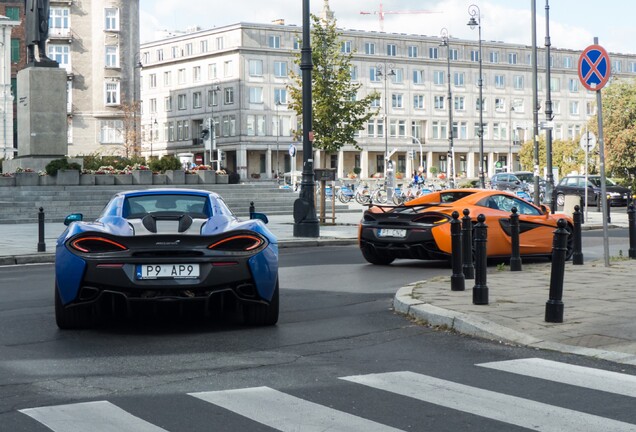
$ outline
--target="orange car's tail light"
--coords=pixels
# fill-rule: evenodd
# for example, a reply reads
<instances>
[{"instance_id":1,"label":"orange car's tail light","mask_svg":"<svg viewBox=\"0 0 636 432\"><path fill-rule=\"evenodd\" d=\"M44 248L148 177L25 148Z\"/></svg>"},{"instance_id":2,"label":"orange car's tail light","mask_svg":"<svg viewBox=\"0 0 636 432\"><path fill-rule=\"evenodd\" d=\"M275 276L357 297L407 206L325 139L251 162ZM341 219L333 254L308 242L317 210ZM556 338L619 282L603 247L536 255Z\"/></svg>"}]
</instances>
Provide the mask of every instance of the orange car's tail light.
<instances>
[{"instance_id":1,"label":"orange car's tail light","mask_svg":"<svg viewBox=\"0 0 636 432\"><path fill-rule=\"evenodd\" d=\"M427 213L429 214L424 214L418 217L413 219L413 222L430 225L438 225L446 222L449 220L448 216L442 214L434 213Z\"/></svg>"},{"instance_id":2,"label":"orange car's tail light","mask_svg":"<svg viewBox=\"0 0 636 432\"><path fill-rule=\"evenodd\" d=\"M129 249L121 244L112 240L102 237L83 237L78 239L71 241L70 246L76 250L85 253L100 253L122 251Z\"/></svg>"},{"instance_id":3,"label":"orange car's tail light","mask_svg":"<svg viewBox=\"0 0 636 432\"><path fill-rule=\"evenodd\" d=\"M246 252L253 251L261 247L266 242L261 238L254 235L244 234L224 238L208 246L208 249L231 252Z\"/></svg>"}]
</instances>

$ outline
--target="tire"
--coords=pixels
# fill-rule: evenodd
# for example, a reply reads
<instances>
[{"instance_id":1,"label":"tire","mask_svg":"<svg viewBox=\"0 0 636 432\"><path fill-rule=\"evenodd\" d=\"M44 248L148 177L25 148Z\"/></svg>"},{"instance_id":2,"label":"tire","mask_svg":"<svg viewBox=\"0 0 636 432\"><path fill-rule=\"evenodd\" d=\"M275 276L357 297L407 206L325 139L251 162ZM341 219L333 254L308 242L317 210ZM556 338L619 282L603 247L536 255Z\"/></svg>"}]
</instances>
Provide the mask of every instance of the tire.
<instances>
[{"instance_id":1,"label":"tire","mask_svg":"<svg viewBox=\"0 0 636 432\"><path fill-rule=\"evenodd\" d=\"M245 303L243 311L244 317L244 324L251 326L272 326L277 323L279 316L279 283L277 278L275 289L271 300L269 304L254 303L246 304Z\"/></svg>"},{"instance_id":2,"label":"tire","mask_svg":"<svg viewBox=\"0 0 636 432\"><path fill-rule=\"evenodd\" d=\"M55 290L55 313L56 323L59 329L65 330L70 329L83 329L92 327L93 323L92 309L92 305L79 305L69 308L65 307L62 303L58 288L56 283Z\"/></svg>"},{"instance_id":3,"label":"tire","mask_svg":"<svg viewBox=\"0 0 636 432\"><path fill-rule=\"evenodd\" d=\"M398 195L394 194L392 199L394 204L396 205L400 205L404 203L405 202L405 198L402 194Z\"/></svg>"},{"instance_id":4,"label":"tire","mask_svg":"<svg viewBox=\"0 0 636 432\"><path fill-rule=\"evenodd\" d=\"M382 204L386 204L387 200L387 196L386 191L384 191L380 189L378 189L374 194L370 202L374 202Z\"/></svg>"},{"instance_id":5,"label":"tire","mask_svg":"<svg viewBox=\"0 0 636 432\"><path fill-rule=\"evenodd\" d=\"M564 194L558 193L560 194L557 194L556 202L557 206L563 206L565 202L565 198Z\"/></svg>"},{"instance_id":6,"label":"tire","mask_svg":"<svg viewBox=\"0 0 636 432\"><path fill-rule=\"evenodd\" d=\"M396 258L386 256L386 255L378 253L371 249L363 247L361 250L363 257L370 263L376 265L390 265Z\"/></svg>"},{"instance_id":7,"label":"tire","mask_svg":"<svg viewBox=\"0 0 636 432\"><path fill-rule=\"evenodd\" d=\"M338 198L341 203L346 204L350 202L352 197L341 192L338 194Z\"/></svg>"}]
</instances>

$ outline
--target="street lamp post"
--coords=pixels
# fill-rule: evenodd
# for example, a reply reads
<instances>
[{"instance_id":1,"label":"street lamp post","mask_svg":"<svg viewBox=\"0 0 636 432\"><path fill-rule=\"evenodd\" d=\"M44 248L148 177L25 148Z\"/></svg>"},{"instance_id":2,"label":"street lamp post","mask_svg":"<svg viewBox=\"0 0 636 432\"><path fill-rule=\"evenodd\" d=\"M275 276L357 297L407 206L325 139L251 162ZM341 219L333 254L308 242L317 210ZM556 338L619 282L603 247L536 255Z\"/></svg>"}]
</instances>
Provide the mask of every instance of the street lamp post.
<instances>
[{"instance_id":1,"label":"street lamp post","mask_svg":"<svg viewBox=\"0 0 636 432\"><path fill-rule=\"evenodd\" d=\"M508 165L508 172L512 172L513 170L513 152L512 152L514 141L514 129L512 123L512 114L515 110L511 103L511 106L509 112L509 120L510 142L509 148Z\"/></svg>"},{"instance_id":2,"label":"street lamp post","mask_svg":"<svg viewBox=\"0 0 636 432\"><path fill-rule=\"evenodd\" d=\"M389 173L388 166L389 161L388 140L389 129L388 118L388 76L395 76L394 64L385 62L376 64L376 76L384 78L384 134L385 143L384 164L384 177L387 182L389 181L388 177ZM387 183L387 199L392 199L392 191Z\"/></svg>"},{"instance_id":3,"label":"street lamp post","mask_svg":"<svg viewBox=\"0 0 636 432\"><path fill-rule=\"evenodd\" d=\"M447 176L451 187L454 187L455 183L454 157L453 126L453 117L452 113L453 109L451 85L450 58L450 48L448 32L446 28L442 28L441 35L443 41L441 45L447 47L447 70L448 92L447 98L448 100L448 116L449 120L448 133L449 146L447 158Z\"/></svg>"},{"instance_id":4,"label":"street lamp post","mask_svg":"<svg viewBox=\"0 0 636 432\"><path fill-rule=\"evenodd\" d=\"M157 126L157 121L156 117L154 120L151 116L150 131L150 157L148 158L152 158L153 156L153 145L154 131L156 124Z\"/></svg>"},{"instance_id":5,"label":"street lamp post","mask_svg":"<svg viewBox=\"0 0 636 432\"><path fill-rule=\"evenodd\" d=\"M281 100L276 100L276 123L277 121L276 128L276 173L277 183L280 183L280 169L279 148L280 126L279 107L281 104Z\"/></svg>"},{"instance_id":6,"label":"street lamp post","mask_svg":"<svg viewBox=\"0 0 636 432\"><path fill-rule=\"evenodd\" d=\"M134 67L134 86L133 93L134 91L133 102L133 124L134 132L133 153L139 156L141 148L139 140L140 124L142 122L138 120L138 116L141 121L141 119L139 114L140 106L140 93L139 78L138 74L140 74L143 67L143 65L139 57L139 52L137 55L138 60Z\"/></svg>"},{"instance_id":7,"label":"street lamp post","mask_svg":"<svg viewBox=\"0 0 636 432\"><path fill-rule=\"evenodd\" d=\"M215 103L217 99L217 93L220 89L220 87L216 82L211 87L209 96L210 113L210 117L208 121L209 140L204 143L204 145L209 145L209 148L205 149L208 151L210 165L214 159L214 153L217 149L216 140L216 129L213 116ZM216 170L220 169L220 158L217 152L217 163Z\"/></svg>"},{"instance_id":8,"label":"street lamp post","mask_svg":"<svg viewBox=\"0 0 636 432\"><path fill-rule=\"evenodd\" d=\"M478 28L478 36L479 76L478 80L479 96L479 132L478 130L479 138L479 169L480 187L485 188L484 162L483 160L484 156L483 129L483 85L482 62L482 46L480 9L477 5L473 4L469 6L468 10L470 17L468 24L472 30L476 25Z\"/></svg>"}]
</instances>

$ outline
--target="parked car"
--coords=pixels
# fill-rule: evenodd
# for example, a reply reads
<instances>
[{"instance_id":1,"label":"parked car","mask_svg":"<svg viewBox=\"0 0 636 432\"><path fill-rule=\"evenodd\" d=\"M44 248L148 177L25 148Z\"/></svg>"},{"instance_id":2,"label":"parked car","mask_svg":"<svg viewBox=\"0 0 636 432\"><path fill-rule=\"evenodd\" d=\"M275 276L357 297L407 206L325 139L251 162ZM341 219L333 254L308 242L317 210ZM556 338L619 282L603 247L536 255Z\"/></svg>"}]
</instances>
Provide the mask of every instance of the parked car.
<instances>
[{"instance_id":1,"label":"parked car","mask_svg":"<svg viewBox=\"0 0 636 432\"><path fill-rule=\"evenodd\" d=\"M514 190L516 189L527 190L529 182L524 181L518 176L514 173L501 172L493 175L490 180L490 184L492 189L503 190Z\"/></svg>"},{"instance_id":2,"label":"parked car","mask_svg":"<svg viewBox=\"0 0 636 432\"><path fill-rule=\"evenodd\" d=\"M430 193L399 206L372 205L364 213L359 228L359 244L362 254L369 263L380 265L388 265L396 259L447 260L451 257L450 223L452 212L457 211L461 216L464 209L469 209L471 220L475 222L479 214L485 214L488 227L487 255L491 258L498 257L509 258L511 254L511 235L509 218L513 207L517 208L521 228L520 233L520 255L550 257L552 252L553 233L557 226L557 221L561 218L566 219L570 233L567 244L567 259L573 254L572 220L569 216L552 214L545 206L538 207L510 192L478 189L450 189Z\"/></svg>"},{"instance_id":3,"label":"parked car","mask_svg":"<svg viewBox=\"0 0 636 432\"><path fill-rule=\"evenodd\" d=\"M578 195L584 201L586 192L589 205L600 205L599 198L601 195L601 179L599 175L589 175L586 188L585 180L585 176L581 175L575 176L567 176L563 178L555 188L557 197L556 201L559 206L565 205L565 195ZM610 179L606 179L606 191L610 198L610 206L623 206L627 205L631 192L629 188L618 185Z\"/></svg>"},{"instance_id":4,"label":"parked car","mask_svg":"<svg viewBox=\"0 0 636 432\"><path fill-rule=\"evenodd\" d=\"M219 195L210 191L183 189L153 189L122 192L115 194L95 222L83 222L81 214L70 214L64 222L68 227L57 240L55 267L55 313L57 326L62 329L90 328L101 315L125 316L146 305L154 306L179 305L169 310L187 313L198 308L203 312L219 315L225 311L240 311L245 323L252 325L272 325L277 322L279 310L278 251L277 239L266 227L267 217L261 213L253 213L250 220L242 221L235 217Z\"/></svg>"}]
</instances>

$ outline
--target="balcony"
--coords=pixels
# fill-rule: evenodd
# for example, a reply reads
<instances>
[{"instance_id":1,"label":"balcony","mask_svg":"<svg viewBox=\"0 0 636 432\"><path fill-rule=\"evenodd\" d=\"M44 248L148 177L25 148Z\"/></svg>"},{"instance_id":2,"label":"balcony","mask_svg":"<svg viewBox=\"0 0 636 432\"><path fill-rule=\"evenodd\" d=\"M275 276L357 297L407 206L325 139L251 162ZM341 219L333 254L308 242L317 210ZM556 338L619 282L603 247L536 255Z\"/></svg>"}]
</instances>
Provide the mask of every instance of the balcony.
<instances>
[{"instance_id":1,"label":"balcony","mask_svg":"<svg viewBox=\"0 0 636 432\"><path fill-rule=\"evenodd\" d=\"M50 28L49 31L49 38L52 40L68 40L69 43L71 43L73 38L72 31L68 28Z\"/></svg>"}]
</instances>

